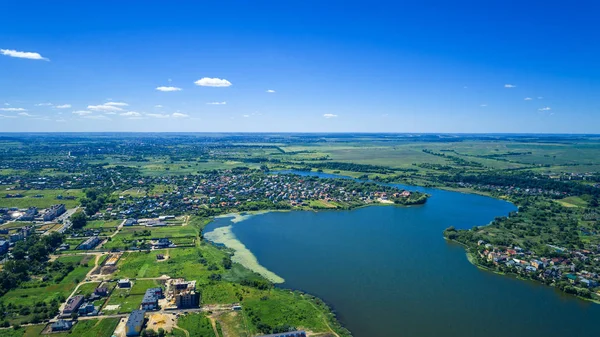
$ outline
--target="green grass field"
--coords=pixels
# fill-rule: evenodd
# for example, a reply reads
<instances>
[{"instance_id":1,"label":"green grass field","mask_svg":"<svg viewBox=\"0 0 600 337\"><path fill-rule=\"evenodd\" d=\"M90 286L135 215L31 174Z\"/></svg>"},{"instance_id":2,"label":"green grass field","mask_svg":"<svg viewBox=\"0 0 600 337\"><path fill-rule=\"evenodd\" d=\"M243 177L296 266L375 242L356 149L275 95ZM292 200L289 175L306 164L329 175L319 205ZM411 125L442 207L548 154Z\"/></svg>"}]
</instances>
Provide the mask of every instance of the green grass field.
<instances>
[{"instance_id":1,"label":"green grass field","mask_svg":"<svg viewBox=\"0 0 600 337\"><path fill-rule=\"evenodd\" d=\"M219 315L218 318L218 323L220 324L220 328L229 336L250 337L243 313L239 312L226 312Z\"/></svg>"},{"instance_id":2,"label":"green grass field","mask_svg":"<svg viewBox=\"0 0 600 337\"><path fill-rule=\"evenodd\" d=\"M88 221L86 225L85 224L85 228L113 228L117 227L121 224L122 220L94 220L92 221Z\"/></svg>"},{"instance_id":3,"label":"green grass field","mask_svg":"<svg viewBox=\"0 0 600 337\"><path fill-rule=\"evenodd\" d=\"M125 227L108 242L102 246L106 249L118 248L123 249L131 246L130 240L148 240L152 238L172 238L173 243L183 245L192 244L198 235L198 227L189 225L187 226L148 227L140 226ZM141 233L144 231L150 231L150 236L136 236L135 233Z\"/></svg>"},{"instance_id":4,"label":"green grass field","mask_svg":"<svg viewBox=\"0 0 600 337\"><path fill-rule=\"evenodd\" d=\"M588 203L584 200L582 198L575 196L571 196L573 197L568 197L555 201L562 205L566 207L586 207Z\"/></svg>"},{"instance_id":5,"label":"green grass field","mask_svg":"<svg viewBox=\"0 0 600 337\"><path fill-rule=\"evenodd\" d=\"M19 328L15 330L14 328L0 330L0 337L35 337L39 336L45 327L44 323L39 325L33 325Z\"/></svg>"},{"instance_id":6,"label":"green grass field","mask_svg":"<svg viewBox=\"0 0 600 337\"><path fill-rule=\"evenodd\" d=\"M201 282L207 282L209 274L223 272L222 259L226 256L225 252L215 251L198 250L198 248L174 248L166 250L157 250L149 252L130 252L123 254L117 266L118 270L115 274L115 278L130 278L159 277L163 275L167 275L173 278L178 277L183 277ZM207 265L214 264L219 267L219 271L209 271L207 267L199 263L200 256L198 252L202 252L202 257L207 260ZM169 259L157 263L156 256L157 254L169 255Z\"/></svg>"},{"instance_id":7,"label":"green grass field","mask_svg":"<svg viewBox=\"0 0 600 337\"><path fill-rule=\"evenodd\" d=\"M161 286L161 284L156 280L135 280L132 288L129 294L138 295L142 294L141 295L145 294L145 293L147 289Z\"/></svg>"},{"instance_id":8,"label":"green grass field","mask_svg":"<svg viewBox=\"0 0 600 337\"><path fill-rule=\"evenodd\" d=\"M92 282L90 283L85 283L80 285L76 294L83 295L87 297L88 296L94 293L94 290L102 283L98 282Z\"/></svg>"},{"instance_id":9,"label":"green grass field","mask_svg":"<svg viewBox=\"0 0 600 337\"><path fill-rule=\"evenodd\" d=\"M84 195L82 191L77 189L65 190L54 190L50 189L48 190L18 190L4 191L0 193L0 207L11 207L26 208L30 207L45 208L49 207L55 204L65 204L67 208L73 208L79 205L79 199ZM60 200L56 198L59 194L64 197L69 196L75 196L78 199L72 200L66 200L64 199ZM8 194L21 194L25 197L19 198L4 198ZM37 195L41 195L43 197L34 197Z\"/></svg>"},{"instance_id":10,"label":"green grass field","mask_svg":"<svg viewBox=\"0 0 600 337\"><path fill-rule=\"evenodd\" d=\"M192 313L179 317L177 324L180 327L188 331L190 336L215 337L213 329L209 319L202 313Z\"/></svg>"},{"instance_id":11,"label":"green grass field","mask_svg":"<svg viewBox=\"0 0 600 337\"><path fill-rule=\"evenodd\" d=\"M139 308L143 299L144 293L138 294L132 294L130 289L123 288L121 289L117 288L113 290L113 291L109 299L102 310L105 314L120 313L128 313ZM119 308L115 311L107 310L106 307L112 305L119 305Z\"/></svg>"},{"instance_id":12,"label":"green grass field","mask_svg":"<svg viewBox=\"0 0 600 337\"><path fill-rule=\"evenodd\" d=\"M64 336L97 337L110 337L117 326L119 322L119 318L106 318L102 319L81 320L76 324L74 326L70 332L53 333L47 336L56 336L60 337Z\"/></svg>"},{"instance_id":13,"label":"green grass field","mask_svg":"<svg viewBox=\"0 0 600 337\"><path fill-rule=\"evenodd\" d=\"M0 298L0 302L6 305L10 303L14 305L32 305L39 301L48 302L55 298L67 298L75 288L78 282L82 281L85 277L87 273L91 268L83 265L78 265L75 269L65 276L64 279L57 284L52 284L40 287L26 288L19 288L11 290ZM65 257L60 257L58 261L65 262L79 262L85 257L81 256L67 256Z\"/></svg>"}]
</instances>

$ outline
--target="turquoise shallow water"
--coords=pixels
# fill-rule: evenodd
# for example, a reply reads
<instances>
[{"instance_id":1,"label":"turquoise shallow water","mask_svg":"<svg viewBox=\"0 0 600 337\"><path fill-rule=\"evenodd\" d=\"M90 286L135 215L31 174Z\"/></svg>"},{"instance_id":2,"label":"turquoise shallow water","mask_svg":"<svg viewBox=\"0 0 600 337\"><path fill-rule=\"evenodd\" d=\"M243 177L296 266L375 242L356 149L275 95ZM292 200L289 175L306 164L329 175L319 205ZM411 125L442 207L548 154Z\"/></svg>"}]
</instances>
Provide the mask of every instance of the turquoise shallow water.
<instances>
[{"instance_id":1,"label":"turquoise shallow water","mask_svg":"<svg viewBox=\"0 0 600 337\"><path fill-rule=\"evenodd\" d=\"M487 197L446 191L411 187L432 194L426 205L411 207L377 206L348 211L340 211L269 213L252 217L233 226L233 232L254 254L260 263L286 280L281 286L306 291L322 298L333 307L342 323L357 337L402 336L438 337L515 336L600 336L600 305L587 302L562 294L549 287L479 270L467 261L464 248L443 240L442 231L449 226L468 228L489 223L494 217L505 215L516 209L512 204ZM206 230L231 223L226 219L221 219L208 226Z\"/></svg>"}]
</instances>

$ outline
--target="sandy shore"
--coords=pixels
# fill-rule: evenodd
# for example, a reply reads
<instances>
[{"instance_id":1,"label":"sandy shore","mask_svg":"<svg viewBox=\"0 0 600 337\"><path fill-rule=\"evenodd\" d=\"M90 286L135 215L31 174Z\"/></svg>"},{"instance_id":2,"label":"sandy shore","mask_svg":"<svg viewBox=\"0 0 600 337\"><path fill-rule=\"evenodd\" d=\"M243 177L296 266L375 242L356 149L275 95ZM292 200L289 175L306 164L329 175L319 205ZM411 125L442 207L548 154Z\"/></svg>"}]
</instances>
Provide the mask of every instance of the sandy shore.
<instances>
[{"instance_id":1,"label":"sandy shore","mask_svg":"<svg viewBox=\"0 0 600 337\"><path fill-rule=\"evenodd\" d=\"M266 268L259 263L255 255L241 242L238 239L232 231L232 225L218 228L210 232L204 233L204 238L212 242L225 245L228 248L234 250L234 255L231 257L233 262L238 263L251 270L259 274L274 283L283 283L285 280L276 274ZM244 215L237 213L228 214L216 217L217 218L231 218L231 222L236 223L246 220L254 215L267 213L269 211L260 211L262 212L249 213Z\"/></svg>"}]
</instances>

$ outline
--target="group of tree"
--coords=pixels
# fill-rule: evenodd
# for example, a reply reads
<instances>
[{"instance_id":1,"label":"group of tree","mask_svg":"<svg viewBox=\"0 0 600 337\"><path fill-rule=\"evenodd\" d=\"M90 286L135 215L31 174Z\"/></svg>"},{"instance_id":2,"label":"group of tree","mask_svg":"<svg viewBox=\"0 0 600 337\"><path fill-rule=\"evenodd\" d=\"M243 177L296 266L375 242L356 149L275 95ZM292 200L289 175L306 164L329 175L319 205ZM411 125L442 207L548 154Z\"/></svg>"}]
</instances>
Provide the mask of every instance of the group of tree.
<instances>
[{"instance_id":1,"label":"group of tree","mask_svg":"<svg viewBox=\"0 0 600 337\"><path fill-rule=\"evenodd\" d=\"M395 172L394 170L388 167L376 165L366 164L362 164L339 162L321 162L311 163L301 162L300 164L304 165L307 167L319 169L337 170L344 171L386 174Z\"/></svg>"},{"instance_id":2,"label":"group of tree","mask_svg":"<svg viewBox=\"0 0 600 337\"><path fill-rule=\"evenodd\" d=\"M438 176L438 180L443 182L460 183L467 183L477 185L487 185L517 187L523 189L529 188L532 189L540 189L548 191L553 191L570 195L589 195L597 201L600 196L600 188L596 188L592 186L583 184L573 181L562 181L551 179L545 176L535 174L531 172L512 172L510 173L489 171L491 172L476 174L465 174L443 175Z\"/></svg>"},{"instance_id":3,"label":"group of tree","mask_svg":"<svg viewBox=\"0 0 600 337\"><path fill-rule=\"evenodd\" d=\"M12 258L5 262L2 271L0 271L0 295L4 294L11 289L18 287L21 282L28 280L31 274L38 272L44 269L50 253L62 244L64 237L62 234L55 232L46 236L41 236L34 234L29 235L26 239L16 243L12 251Z\"/></svg>"},{"instance_id":4,"label":"group of tree","mask_svg":"<svg viewBox=\"0 0 600 337\"><path fill-rule=\"evenodd\" d=\"M89 189L85 191L85 197L81 199L81 204L85 209L85 213L89 216L96 214L99 211L109 202L117 202L110 194L110 190L99 189L97 188L95 189Z\"/></svg>"},{"instance_id":5,"label":"group of tree","mask_svg":"<svg viewBox=\"0 0 600 337\"><path fill-rule=\"evenodd\" d=\"M70 220L74 229L79 229L84 227L87 223L87 217L84 212L80 211L76 211L73 215L70 216Z\"/></svg>"}]
</instances>

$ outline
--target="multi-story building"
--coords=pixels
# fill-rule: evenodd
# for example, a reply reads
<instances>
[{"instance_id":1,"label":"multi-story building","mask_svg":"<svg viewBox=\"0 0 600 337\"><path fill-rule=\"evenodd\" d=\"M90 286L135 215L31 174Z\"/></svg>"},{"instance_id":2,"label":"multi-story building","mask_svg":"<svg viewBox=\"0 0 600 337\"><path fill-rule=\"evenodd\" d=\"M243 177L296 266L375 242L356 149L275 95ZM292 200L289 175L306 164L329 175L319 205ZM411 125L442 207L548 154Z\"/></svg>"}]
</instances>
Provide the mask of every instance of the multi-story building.
<instances>
[{"instance_id":1,"label":"multi-story building","mask_svg":"<svg viewBox=\"0 0 600 337\"><path fill-rule=\"evenodd\" d=\"M145 294L141 303L141 305L142 309L147 310L154 310L158 309L158 299L162 297L162 288L158 287L156 288L151 288L146 290Z\"/></svg>"},{"instance_id":2,"label":"multi-story building","mask_svg":"<svg viewBox=\"0 0 600 337\"><path fill-rule=\"evenodd\" d=\"M25 213L18 218L19 221L33 221L38 212L36 207L29 207L25 212Z\"/></svg>"},{"instance_id":3,"label":"multi-story building","mask_svg":"<svg viewBox=\"0 0 600 337\"><path fill-rule=\"evenodd\" d=\"M141 332L144 325L144 321L145 311L143 310L134 310L130 314L126 324L126 336L139 336Z\"/></svg>"},{"instance_id":4,"label":"multi-story building","mask_svg":"<svg viewBox=\"0 0 600 337\"><path fill-rule=\"evenodd\" d=\"M66 208L64 204L58 204L52 206L46 210L46 211L43 215L43 220L46 221L51 221L66 212Z\"/></svg>"}]
</instances>

